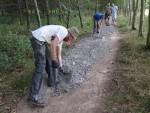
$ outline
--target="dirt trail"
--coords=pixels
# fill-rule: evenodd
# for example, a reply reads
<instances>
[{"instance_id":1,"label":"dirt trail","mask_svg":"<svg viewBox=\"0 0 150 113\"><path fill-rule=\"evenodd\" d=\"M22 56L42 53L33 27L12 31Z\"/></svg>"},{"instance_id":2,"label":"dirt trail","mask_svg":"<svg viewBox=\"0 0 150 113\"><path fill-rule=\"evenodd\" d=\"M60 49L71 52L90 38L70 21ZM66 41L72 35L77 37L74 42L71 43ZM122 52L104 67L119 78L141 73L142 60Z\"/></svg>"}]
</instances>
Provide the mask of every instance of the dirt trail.
<instances>
[{"instance_id":1,"label":"dirt trail","mask_svg":"<svg viewBox=\"0 0 150 113\"><path fill-rule=\"evenodd\" d=\"M111 27L103 27L101 31L105 34L97 35L91 35L88 37L93 37L98 38L103 44L104 42L109 45L108 49L106 45L105 50L109 49L108 53L107 51L104 56L97 56L97 57L94 63L86 73L85 79L83 83L77 88L71 89L68 93L62 94L59 96L46 96L46 100L48 101L48 105L44 108L34 108L29 105L28 104L25 97L19 102L16 109L17 113L102 113L104 112L103 105L104 107L103 99L105 88L104 89L105 83L109 78L108 74L111 70L111 68L113 65L113 60L115 57L116 50L118 49L118 44L119 36L117 31L115 27L109 26ZM88 38L86 38L82 40L85 42L88 40ZM107 33L103 32L107 30ZM113 30L111 29L115 29L115 31ZM78 46L78 45L79 44L75 45Z\"/></svg>"}]
</instances>

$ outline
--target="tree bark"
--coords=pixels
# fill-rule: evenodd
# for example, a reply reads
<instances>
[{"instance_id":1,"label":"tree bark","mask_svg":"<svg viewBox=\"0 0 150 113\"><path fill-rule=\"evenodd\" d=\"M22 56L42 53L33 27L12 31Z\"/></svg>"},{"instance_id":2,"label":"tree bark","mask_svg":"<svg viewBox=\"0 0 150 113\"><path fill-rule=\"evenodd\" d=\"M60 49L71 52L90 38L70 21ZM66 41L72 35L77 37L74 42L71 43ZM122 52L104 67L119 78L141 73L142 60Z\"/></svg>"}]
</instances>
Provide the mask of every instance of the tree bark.
<instances>
[{"instance_id":1,"label":"tree bark","mask_svg":"<svg viewBox=\"0 0 150 113\"><path fill-rule=\"evenodd\" d=\"M81 28L83 28L83 24L81 14L80 7L78 3L77 9L78 7L79 16Z\"/></svg>"},{"instance_id":2,"label":"tree bark","mask_svg":"<svg viewBox=\"0 0 150 113\"><path fill-rule=\"evenodd\" d=\"M41 19L39 10L37 2L37 0L34 0L35 10L36 10L37 18L38 25L39 27L43 24L41 24Z\"/></svg>"},{"instance_id":3,"label":"tree bark","mask_svg":"<svg viewBox=\"0 0 150 113\"><path fill-rule=\"evenodd\" d=\"M149 16L148 23L149 23L148 27L147 40L146 44L147 48L149 48L150 50L150 1L149 4Z\"/></svg>"},{"instance_id":4,"label":"tree bark","mask_svg":"<svg viewBox=\"0 0 150 113\"><path fill-rule=\"evenodd\" d=\"M98 9L98 0L96 0L95 12L96 13Z\"/></svg>"},{"instance_id":5,"label":"tree bark","mask_svg":"<svg viewBox=\"0 0 150 113\"><path fill-rule=\"evenodd\" d=\"M47 24L50 24L49 17L49 4L48 0L45 1L46 5L46 14L47 20Z\"/></svg>"},{"instance_id":6,"label":"tree bark","mask_svg":"<svg viewBox=\"0 0 150 113\"><path fill-rule=\"evenodd\" d=\"M124 1L124 10L125 16L128 16L128 9L127 2L129 1L125 0Z\"/></svg>"},{"instance_id":7,"label":"tree bark","mask_svg":"<svg viewBox=\"0 0 150 113\"><path fill-rule=\"evenodd\" d=\"M60 4L61 0L58 0L59 10L58 9L59 13L58 11L58 17L59 21L63 22L62 21L62 9Z\"/></svg>"},{"instance_id":8,"label":"tree bark","mask_svg":"<svg viewBox=\"0 0 150 113\"><path fill-rule=\"evenodd\" d=\"M135 0L137 1L133 0L133 11L132 24L132 30L136 30L135 24L136 20L137 13L138 5L138 1L140 0Z\"/></svg>"},{"instance_id":9,"label":"tree bark","mask_svg":"<svg viewBox=\"0 0 150 113\"><path fill-rule=\"evenodd\" d=\"M142 37L143 37L143 28L144 14L144 0L141 0L141 4L140 15L140 20L139 27L139 31L138 35Z\"/></svg>"},{"instance_id":10,"label":"tree bark","mask_svg":"<svg viewBox=\"0 0 150 113\"><path fill-rule=\"evenodd\" d=\"M24 24L22 23L23 21L23 17L21 7L21 1L19 0L17 0L18 9L19 17L20 25Z\"/></svg>"},{"instance_id":11,"label":"tree bark","mask_svg":"<svg viewBox=\"0 0 150 113\"><path fill-rule=\"evenodd\" d=\"M129 25L131 25L132 16L131 5L131 0L129 0Z\"/></svg>"},{"instance_id":12,"label":"tree bark","mask_svg":"<svg viewBox=\"0 0 150 113\"><path fill-rule=\"evenodd\" d=\"M67 20L67 28L69 28L70 16L70 11L68 9Z\"/></svg>"},{"instance_id":13,"label":"tree bark","mask_svg":"<svg viewBox=\"0 0 150 113\"><path fill-rule=\"evenodd\" d=\"M28 0L25 0L26 13L26 17L27 21L26 19L27 23L27 28L29 32L30 29L30 17L28 4Z\"/></svg>"}]
</instances>

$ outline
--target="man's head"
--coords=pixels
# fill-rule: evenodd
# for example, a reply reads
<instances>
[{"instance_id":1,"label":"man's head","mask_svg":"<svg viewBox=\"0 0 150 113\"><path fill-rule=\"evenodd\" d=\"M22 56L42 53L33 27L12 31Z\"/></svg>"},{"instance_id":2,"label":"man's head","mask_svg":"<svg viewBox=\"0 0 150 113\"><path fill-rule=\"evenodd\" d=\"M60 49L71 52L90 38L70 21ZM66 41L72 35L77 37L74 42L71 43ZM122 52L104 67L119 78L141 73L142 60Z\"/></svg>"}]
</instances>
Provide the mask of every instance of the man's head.
<instances>
[{"instance_id":1,"label":"man's head","mask_svg":"<svg viewBox=\"0 0 150 113\"><path fill-rule=\"evenodd\" d=\"M79 34L79 31L76 27L72 27L68 29L68 34L65 39L64 37L64 40L63 40L67 45L71 45L72 42L76 40Z\"/></svg>"},{"instance_id":2,"label":"man's head","mask_svg":"<svg viewBox=\"0 0 150 113\"><path fill-rule=\"evenodd\" d=\"M68 32L71 34L73 39L76 40L79 34L79 30L75 27L72 27L68 29Z\"/></svg>"}]
</instances>

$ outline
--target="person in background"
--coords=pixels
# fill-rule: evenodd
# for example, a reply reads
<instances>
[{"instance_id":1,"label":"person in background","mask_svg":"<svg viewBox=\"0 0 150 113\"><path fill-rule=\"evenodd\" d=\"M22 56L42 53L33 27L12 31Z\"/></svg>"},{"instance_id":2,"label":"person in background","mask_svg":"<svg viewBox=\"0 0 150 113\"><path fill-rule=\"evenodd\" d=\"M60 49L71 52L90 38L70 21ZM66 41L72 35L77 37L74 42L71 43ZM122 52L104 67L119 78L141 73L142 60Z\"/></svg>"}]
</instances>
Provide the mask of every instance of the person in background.
<instances>
[{"instance_id":1,"label":"person in background","mask_svg":"<svg viewBox=\"0 0 150 113\"><path fill-rule=\"evenodd\" d=\"M78 29L76 27L72 27L68 29L63 26L59 25L45 25L33 31L32 32L31 44L34 52L35 64L35 69L32 76L31 88L30 89L28 100L30 102L34 105L39 107L43 107L45 106L45 102L42 102L39 97L39 93L41 88L42 83L44 74L45 72L46 71L48 75L47 85L50 86L55 86L56 84L56 70L62 66L62 59L61 55L62 45L63 43L69 46L75 41L79 33Z\"/></svg>"},{"instance_id":2,"label":"person in background","mask_svg":"<svg viewBox=\"0 0 150 113\"><path fill-rule=\"evenodd\" d=\"M93 17L94 28L93 29L93 33L96 33L94 32L99 33L100 31L100 29L102 25L102 22L104 18L104 14L100 12L96 12Z\"/></svg>"},{"instance_id":3,"label":"person in background","mask_svg":"<svg viewBox=\"0 0 150 113\"><path fill-rule=\"evenodd\" d=\"M112 14L112 7L111 9L110 3L106 6L105 17L105 23L108 27L110 24L110 18Z\"/></svg>"},{"instance_id":4,"label":"person in background","mask_svg":"<svg viewBox=\"0 0 150 113\"><path fill-rule=\"evenodd\" d=\"M116 22L117 16L118 8L115 4L112 4L112 21L115 26Z\"/></svg>"}]
</instances>

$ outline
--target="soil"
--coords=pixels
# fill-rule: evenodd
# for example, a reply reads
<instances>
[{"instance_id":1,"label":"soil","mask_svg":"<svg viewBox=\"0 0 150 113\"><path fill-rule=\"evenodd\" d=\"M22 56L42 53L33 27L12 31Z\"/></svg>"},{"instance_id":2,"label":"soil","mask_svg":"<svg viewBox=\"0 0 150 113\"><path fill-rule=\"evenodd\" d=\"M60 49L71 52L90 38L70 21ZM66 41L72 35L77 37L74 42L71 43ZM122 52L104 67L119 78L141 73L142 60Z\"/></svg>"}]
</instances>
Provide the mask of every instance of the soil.
<instances>
[{"instance_id":1,"label":"soil","mask_svg":"<svg viewBox=\"0 0 150 113\"><path fill-rule=\"evenodd\" d=\"M26 100L26 96L20 100L20 101L17 106L16 111L18 113L108 113L105 109L105 98L104 98L106 95L105 90L106 83L108 83L110 75L110 73L114 65L114 60L119 43L118 43L120 38L116 27L112 26L103 26L100 33L98 34L91 34L77 42L75 46L67 52L67 53L63 60L63 63L69 67L72 71L72 77L70 82L68 83L64 83L65 84L63 88L61 86L63 83L58 87L59 91L60 91L59 95L55 95L54 89L52 88L47 87L46 84L43 84L43 88L42 92L46 92L43 96L45 101L47 102L47 106L44 108L39 108L31 106ZM66 89L66 91L65 91L61 89Z\"/></svg>"}]
</instances>

